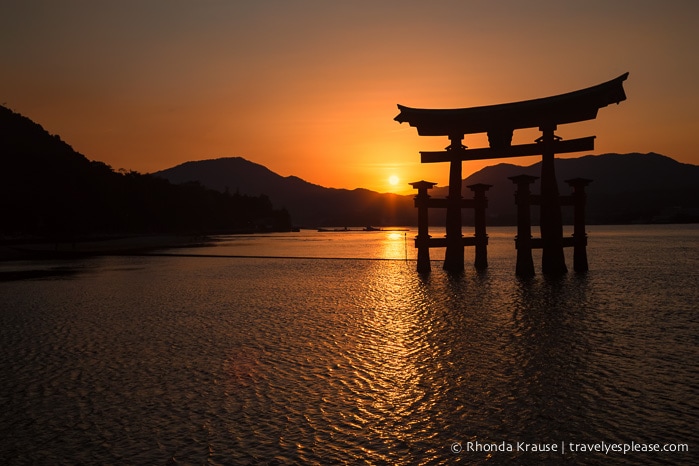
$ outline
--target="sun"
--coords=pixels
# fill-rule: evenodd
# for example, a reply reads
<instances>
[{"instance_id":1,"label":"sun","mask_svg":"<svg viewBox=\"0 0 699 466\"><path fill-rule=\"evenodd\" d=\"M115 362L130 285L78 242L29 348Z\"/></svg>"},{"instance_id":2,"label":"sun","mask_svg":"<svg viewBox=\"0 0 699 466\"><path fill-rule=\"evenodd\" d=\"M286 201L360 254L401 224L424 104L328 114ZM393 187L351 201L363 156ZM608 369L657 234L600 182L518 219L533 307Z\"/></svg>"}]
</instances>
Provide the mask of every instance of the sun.
<instances>
[{"instance_id":1,"label":"sun","mask_svg":"<svg viewBox=\"0 0 699 466\"><path fill-rule=\"evenodd\" d=\"M400 181L399 177L395 175L391 175L390 177L389 175L388 181L390 185L394 186L398 185L398 184Z\"/></svg>"}]
</instances>

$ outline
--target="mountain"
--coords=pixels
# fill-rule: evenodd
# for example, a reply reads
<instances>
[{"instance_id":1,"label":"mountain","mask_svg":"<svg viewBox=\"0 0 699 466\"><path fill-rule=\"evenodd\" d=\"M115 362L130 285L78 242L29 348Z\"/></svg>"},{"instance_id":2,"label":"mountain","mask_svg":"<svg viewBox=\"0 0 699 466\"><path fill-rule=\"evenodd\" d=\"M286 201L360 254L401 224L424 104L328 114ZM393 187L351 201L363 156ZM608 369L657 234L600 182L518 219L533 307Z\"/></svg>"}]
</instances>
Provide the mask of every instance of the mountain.
<instances>
[{"instance_id":1,"label":"mountain","mask_svg":"<svg viewBox=\"0 0 699 466\"><path fill-rule=\"evenodd\" d=\"M160 178L133 172L116 172L106 164L89 160L55 135L51 135L35 122L5 107L0 106L0 174L0 238L35 236L67 239L98 234L129 233L195 233L226 232L264 228L287 229L291 226L287 212L273 208L268 198L262 196L228 195L194 184L174 185Z\"/></svg>"},{"instance_id":2,"label":"mountain","mask_svg":"<svg viewBox=\"0 0 699 466\"><path fill-rule=\"evenodd\" d=\"M607 154L555 160L556 176L561 194L568 194L572 191L564 180L575 178L585 178L593 180L587 188L587 223L592 224L679 222L699 221L699 166L680 163L666 156L654 153L633 153L629 154ZM516 224L514 197L515 185L507 178L521 174L540 176L540 162L526 167L503 163L487 167L464 179L464 185L482 183L494 185L487 193L489 201L488 213L491 224ZM571 209L563 208L564 222L572 223ZM432 191L432 196L445 196L448 188L437 188ZM541 192L538 180L532 186L532 193ZM533 221L538 221L538 209L534 208L532 212ZM470 190L464 188L464 196L471 197Z\"/></svg>"},{"instance_id":3,"label":"mountain","mask_svg":"<svg viewBox=\"0 0 699 466\"><path fill-rule=\"evenodd\" d=\"M407 225L413 223L416 215L413 203L413 196L402 196L388 193L383 194L360 188L354 190L327 188L310 183L294 176L283 177L260 165L239 157L233 157L189 162L152 174L164 178L173 183L196 181L207 187L221 191L238 192L253 195L266 193L277 208L286 208L295 224L308 227L327 226L354 226L371 225L378 226Z\"/></svg>"},{"instance_id":4,"label":"mountain","mask_svg":"<svg viewBox=\"0 0 699 466\"><path fill-rule=\"evenodd\" d=\"M589 224L601 224L699 221L699 166L680 163L668 157L654 153L608 154L556 160L555 165L560 194L568 194L571 190L563 180L580 177L594 180L587 188L588 199L587 216ZM154 174L175 183L196 181L205 186L222 191L229 190L254 195L264 192L268 195L276 207L285 207L296 224L307 226L381 225L414 225L417 217L412 195L381 194L363 189L352 190L325 188L305 181L295 176L283 177L262 166L239 157L188 162ZM487 194L489 200L488 223L492 225L513 225L517 222L514 198L515 185L507 178L521 174L540 175L540 162L527 167L503 163L482 169L463 180L463 194L467 199L473 196L467 185L481 183L494 185ZM444 225L444 211L430 212L430 222L436 225ZM448 187L437 187L430 191L431 197L446 197ZM572 223L572 212L564 207L564 222ZM465 225L472 223L472 212L464 211L463 216ZM538 209L532 208L533 222L538 222ZM536 193L540 190L538 181L532 185L532 192Z\"/></svg>"}]
</instances>

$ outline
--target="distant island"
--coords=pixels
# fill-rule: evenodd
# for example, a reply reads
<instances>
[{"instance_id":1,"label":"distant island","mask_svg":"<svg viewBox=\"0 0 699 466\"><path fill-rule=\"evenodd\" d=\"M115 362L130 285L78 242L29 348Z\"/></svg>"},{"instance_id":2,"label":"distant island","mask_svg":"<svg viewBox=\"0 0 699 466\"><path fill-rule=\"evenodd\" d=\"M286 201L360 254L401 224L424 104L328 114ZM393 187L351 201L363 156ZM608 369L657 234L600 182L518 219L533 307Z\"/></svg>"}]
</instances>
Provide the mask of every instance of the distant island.
<instances>
[{"instance_id":1,"label":"distant island","mask_svg":"<svg viewBox=\"0 0 699 466\"><path fill-rule=\"evenodd\" d=\"M72 240L103 235L168 234L204 235L242 232L289 231L294 226L307 228L412 226L417 221L413 197L372 191L360 188L351 190L321 187L294 176L283 177L263 166L239 157L223 158L189 162L151 174L113 169L104 163L90 160L28 118L0 105L0 127L5 135L0 142L0 236L5 242L14 238L44 238L54 240ZM593 182L588 188L588 224L662 223L699 222L699 166L683 164L661 154L629 154L609 154L556 160L557 176L562 194L569 192L565 179L577 177L591 178ZM522 174L539 175L539 163L525 167L501 163L483 169L466 178L464 184L484 183L494 185L488 192L487 222L491 225L515 225L514 186L507 177ZM446 197L446 187L436 187L430 192L433 197ZM435 212L430 219L434 225L444 225L443 214ZM470 211L464 211L464 224L471 224ZM471 197L470 191L465 188L464 197Z\"/></svg>"}]
</instances>

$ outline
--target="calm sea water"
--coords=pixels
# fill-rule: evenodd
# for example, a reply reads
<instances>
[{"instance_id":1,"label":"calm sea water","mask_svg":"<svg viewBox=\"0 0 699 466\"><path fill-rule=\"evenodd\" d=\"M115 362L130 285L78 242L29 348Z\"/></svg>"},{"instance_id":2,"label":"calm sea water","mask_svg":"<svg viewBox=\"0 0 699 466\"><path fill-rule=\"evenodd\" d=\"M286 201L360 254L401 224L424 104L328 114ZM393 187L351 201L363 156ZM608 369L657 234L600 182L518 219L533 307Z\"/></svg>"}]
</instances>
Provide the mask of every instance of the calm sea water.
<instances>
[{"instance_id":1,"label":"calm sea water","mask_svg":"<svg viewBox=\"0 0 699 466\"><path fill-rule=\"evenodd\" d=\"M489 269L479 274L469 266L462 276L449 276L441 270L442 251L432 251L433 272L427 277L416 274L411 232L313 232L222 238L216 247L165 252L206 256L108 257L62 262L0 262L0 271L41 270L52 272L37 278L0 282L0 463L10 464L692 464L699 456L699 225L673 226L589 227L590 273L553 280L539 275L527 281L514 277L514 228L490 228ZM583 451L588 448L634 447L642 450L652 443L689 452ZM473 261L473 251L467 248L467 264Z\"/></svg>"}]
</instances>

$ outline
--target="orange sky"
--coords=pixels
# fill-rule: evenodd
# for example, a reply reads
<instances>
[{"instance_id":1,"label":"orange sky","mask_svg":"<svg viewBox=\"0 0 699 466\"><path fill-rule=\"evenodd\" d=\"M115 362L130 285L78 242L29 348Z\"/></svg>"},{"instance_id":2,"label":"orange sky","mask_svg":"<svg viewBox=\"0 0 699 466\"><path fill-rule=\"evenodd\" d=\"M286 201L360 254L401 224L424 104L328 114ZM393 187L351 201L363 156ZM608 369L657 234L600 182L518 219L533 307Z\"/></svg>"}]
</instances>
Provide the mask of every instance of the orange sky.
<instances>
[{"instance_id":1,"label":"orange sky","mask_svg":"<svg viewBox=\"0 0 699 466\"><path fill-rule=\"evenodd\" d=\"M218 1L152 0L148 1L28 0L0 4L0 103L40 123L89 158L115 167L151 172L188 161L239 155L283 175L295 175L322 186L411 192L406 183L422 179L447 184L447 164L420 165L419 150L442 150L448 143L447 139L418 137L414 128L394 122L398 104L428 108L469 107L544 97L598 84L629 71L625 85L628 101L601 109L595 121L559 127L558 135L568 138L597 135L595 152L659 152L683 162L699 164L699 63L697 59L699 2L671 0L529 1L292 0ZM487 165L501 161L529 165L538 159L530 158L464 163L464 176ZM482 146L484 138L468 135L463 142L470 147ZM537 133L515 133L515 142L532 142ZM387 183L391 174L401 178L397 189Z\"/></svg>"}]
</instances>

